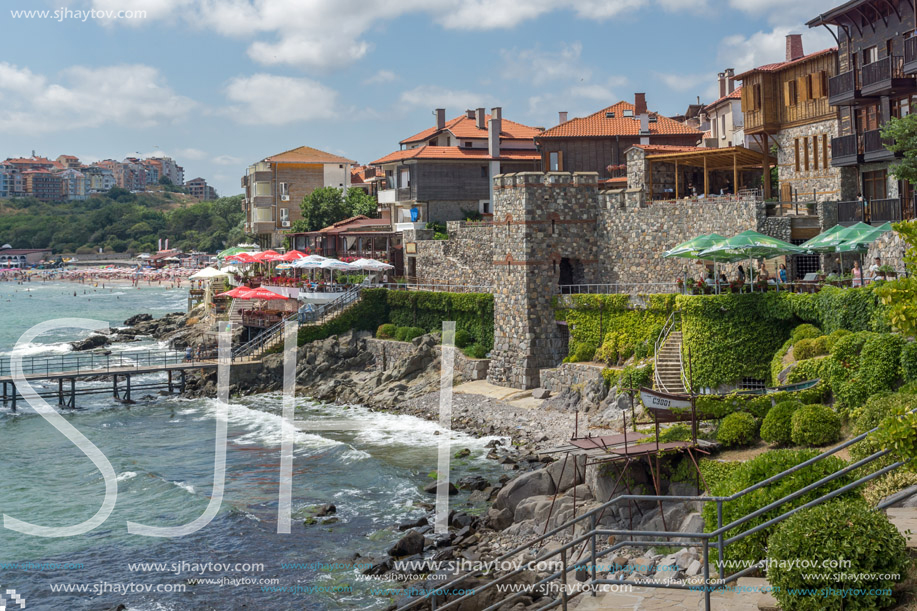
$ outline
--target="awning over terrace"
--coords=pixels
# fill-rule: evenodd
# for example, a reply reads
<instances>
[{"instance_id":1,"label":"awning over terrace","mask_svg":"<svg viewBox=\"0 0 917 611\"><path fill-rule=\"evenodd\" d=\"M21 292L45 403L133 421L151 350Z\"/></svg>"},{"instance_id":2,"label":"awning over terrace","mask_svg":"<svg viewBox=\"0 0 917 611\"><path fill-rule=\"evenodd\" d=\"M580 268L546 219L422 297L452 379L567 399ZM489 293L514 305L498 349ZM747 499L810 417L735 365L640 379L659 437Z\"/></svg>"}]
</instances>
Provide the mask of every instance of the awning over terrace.
<instances>
[{"instance_id":1,"label":"awning over terrace","mask_svg":"<svg viewBox=\"0 0 917 611\"><path fill-rule=\"evenodd\" d=\"M765 176L769 176L770 168L778 163L776 158L741 146L723 148L698 149L691 151L653 154L646 157L648 164L648 174L646 182L650 190L650 199L652 199L652 170L654 164L663 163L675 164L675 199L681 198L678 176L679 167L690 167L703 168L704 180L704 196L710 196L709 171L733 171L733 188L738 189L739 181L739 170L754 168L760 168ZM770 181L764 180L765 199L770 197Z\"/></svg>"}]
</instances>

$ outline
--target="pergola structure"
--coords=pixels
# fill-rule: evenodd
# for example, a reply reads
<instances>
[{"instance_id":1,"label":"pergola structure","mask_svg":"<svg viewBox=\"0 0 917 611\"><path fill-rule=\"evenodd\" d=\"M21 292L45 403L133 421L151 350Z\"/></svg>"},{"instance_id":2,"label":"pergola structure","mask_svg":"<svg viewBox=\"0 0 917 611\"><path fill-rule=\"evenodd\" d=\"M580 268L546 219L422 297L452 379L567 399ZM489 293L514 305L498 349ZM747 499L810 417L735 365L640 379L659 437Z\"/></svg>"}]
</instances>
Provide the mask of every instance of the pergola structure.
<instances>
[{"instance_id":1,"label":"pergola structure","mask_svg":"<svg viewBox=\"0 0 917 611\"><path fill-rule=\"evenodd\" d=\"M653 154L645 157L648 165L646 182L648 186L650 200L653 195L653 182L652 177L653 165L659 163L675 164L675 198L680 199L678 172L680 167L703 168L704 182L703 196L709 196L709 171L733 170L733 187L739 190L739 170L751 168L760 168L763 173L764 196L768 199L771 195L771 187L769 177L771 167L777 164L777 159L769 155L748 149L742 146L722 148L698 149L694 151Z\"/></svg>"}]
</instances>

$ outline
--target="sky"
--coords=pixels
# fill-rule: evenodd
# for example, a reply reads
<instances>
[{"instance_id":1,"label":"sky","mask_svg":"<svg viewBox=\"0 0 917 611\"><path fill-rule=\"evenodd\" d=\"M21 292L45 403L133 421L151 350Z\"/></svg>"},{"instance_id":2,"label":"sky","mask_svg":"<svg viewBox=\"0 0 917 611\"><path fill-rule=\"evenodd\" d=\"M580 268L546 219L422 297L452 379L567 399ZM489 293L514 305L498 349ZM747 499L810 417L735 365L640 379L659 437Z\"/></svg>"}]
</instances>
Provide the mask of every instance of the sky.
<instances>
[{"instance_id":1,"label":"sky","mask_svg":"<svg viewBox=\"0 0 917 611\"><path fill-rule=\"evenodd\" d=\"M809 29L803 24L842 0L384 0L76 0L3 0L0 18L0 157L73 154L85 162L135 155L170 155L184 166L186 179L202 176L224 196L241 193L240 178L249 164L303 144L367 163L398 149L398 141L434 124L433 108L445 107L449 119L469 108L502 106L504 118L534 126L555 126L559 110L581 117L645 91L650 110L668 115L680 113L699 98L707 104L717 98L717 73L731 67L739 71L784 59L786 33L802 33L806 53L836 45L825 28ZM19 10L51 10L48 18L13 16Z\"/></svg>"}]
</instances>

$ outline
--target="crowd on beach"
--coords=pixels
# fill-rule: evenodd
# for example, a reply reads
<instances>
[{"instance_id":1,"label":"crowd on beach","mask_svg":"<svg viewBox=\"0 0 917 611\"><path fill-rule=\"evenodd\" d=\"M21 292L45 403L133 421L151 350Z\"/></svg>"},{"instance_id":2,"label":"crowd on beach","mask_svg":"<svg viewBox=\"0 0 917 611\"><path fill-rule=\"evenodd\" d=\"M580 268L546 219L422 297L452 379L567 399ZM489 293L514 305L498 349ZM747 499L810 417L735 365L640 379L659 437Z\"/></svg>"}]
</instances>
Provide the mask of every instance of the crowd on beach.
<instances>
[{"instance_id":1,"label":"crowd on beach","mask_svg":"<svg viewBox=\"0 0 917 611\"><path fill-rule=\"evenodd\" d=\"M110 266L106 267L58 268L60 269L6 270L0 269L0 282L14 282L20 284L32 282L72 282L84 285L103 288L107 285L130 286L134 287L151 286L174 288L182 288L188 286L187 278L197 270L188 268L145 269Z\"/></svg>"}]
</instances>

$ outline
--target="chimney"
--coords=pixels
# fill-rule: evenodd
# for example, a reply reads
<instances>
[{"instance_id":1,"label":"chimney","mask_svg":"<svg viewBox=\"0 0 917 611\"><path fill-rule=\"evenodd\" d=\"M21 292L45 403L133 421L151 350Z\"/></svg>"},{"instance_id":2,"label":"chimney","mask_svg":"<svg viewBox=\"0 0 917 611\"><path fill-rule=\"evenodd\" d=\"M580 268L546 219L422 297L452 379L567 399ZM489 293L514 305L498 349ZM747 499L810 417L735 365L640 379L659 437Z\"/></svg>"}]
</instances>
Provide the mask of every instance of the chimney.
<instances>
[{"instance_id":1,"label":"chimney","mask_svg":"<svg viewBox=\"0 0 917 611\"><path fill-rule=\"evenodd\" d=\"M725 75L727 79L727 93L732 94L735 90L735 71L732 67L725 70Z\"/></svg>"},{"instance_id":2,"label":"chimney","mask_svg":"<svg viewBox=\"0 0 917 611\"><path fill-rule=\"evenodd\" d=\"M565 123L568 119L567 120L568 112L566 111L560 111L558 114L558 120L559 124Z\"/></svg>"},{"instance_id":3,"label":"chimney","mask_svg":"<svg viewBox=\"0 0 917 611\"><path fill-rule=\"evenodd\" d=\"M486 117L485 108L476 108L476 127L479 129L487 129L486 121Z\"/></svg>"},{"instance_id":4,"label":"chimney","mask_svg":"<svg viewBox=\"0 0 917 611\"><path fill-rule=\"evenodd\" d=\"M499 106L491 109L491 118L488 127L488 146L490 156L496 158L500 156L500 134L502 130L502 110Z\"/></svg>"},{"instance_id":5,"label":"chimney","mask_svg":"<svg viewBox=\"0 0 917 611\"><path fill-rule=\"evenodd\" d=\"M804 55L802 38L802 34L788 34L786 37L786 61L792 61L800 58Z\"/></svg>"},{"instance_id":6,"label":"chimney","mask_svg":"<svg viewBox=\"0 0 917 611\"><path fill-rule=\"evenodd\" d=\"M724 72L718 73L719 97L721 98L725 96L727 92L726 89L727 85L726 84L726 77Z\"/></svg>"},{"instance_id":7,"label":"chimney","mask_svg":"<svg viewBox=\"0 0 917 611\"><path fill-rule=\"evenodd\" d=\"M445 109L440 108L435 110L436 120L436 129L444 129L445 125Z\"/></svg>"},{"instance_id":8,"label":"chimney","mask_svg":"<svg viewBox=\"0 0 917 611\"><path fill-rule=\"evenodd\" d=\"M635 107L634 111L635 117L647 113L646 97L645 93L635 93Z\"/></svg>"},{"instance_id":9,"label":"chimney","mask_svg":"<svg viewBox=\"0 0 917 611\"><path fill-rule=\"evenodd\" d=\"M475 120L475 111L472 109L467 109L466 111L466 115L467 119Z\"/></svg>"}]
</instances>

